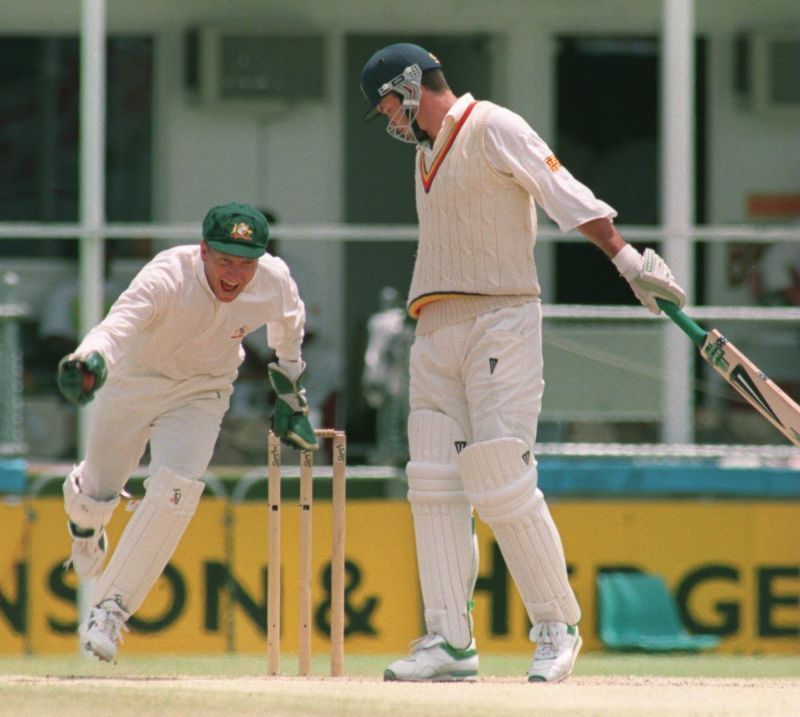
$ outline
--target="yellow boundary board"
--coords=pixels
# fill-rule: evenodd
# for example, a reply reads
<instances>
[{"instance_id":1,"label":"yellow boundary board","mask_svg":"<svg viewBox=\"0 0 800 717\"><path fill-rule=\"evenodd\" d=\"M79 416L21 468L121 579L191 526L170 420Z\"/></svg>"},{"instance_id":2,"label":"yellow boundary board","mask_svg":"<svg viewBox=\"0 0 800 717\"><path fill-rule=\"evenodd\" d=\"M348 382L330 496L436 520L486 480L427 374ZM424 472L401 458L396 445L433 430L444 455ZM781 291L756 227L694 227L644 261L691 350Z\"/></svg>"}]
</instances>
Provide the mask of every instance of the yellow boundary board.
<instances>
[{"instance_id":1,"label":"yellow boundary board","mask_svg":"<svg viewBox=\"0 0 800 717\"><path fill-rule=\"evenodd\" d=\"M595 578L599 570L616 567L635 568L663 574L691 622L722 632L721 653L800 653L800 503L788 501L608 501L566 500L551 503L551 511L560 529L572 581L584 613L581 627L587 651L603 648L596 637ZM146 600L125 643L125 653L180 652L212 653L232 650L252 653L265 652L267 549L266 504L255 502L233 505L223 498L204 498L169 567ZM76 580L61 569L70 549L62 502L54 497L0 504L2 571L0 575L0 653L62 653L76 650ZM409 641L423 632L410 508L403 501L352 501L347 507L347 653L403 653ZM478 522L481 559L474 614L476 639L482 652L530 652L527 617L518 595L501 562L490 531ZM283 514L283 614L284 650L290 654L297 646L298 514L295 503L285 503ZM330 556L330 503L314 503L313 602L315 614L314 652L325 653L328 597L324 575ZM108 529L113 548L130 514L120 507Z\"/></svg>"}]
</instances>

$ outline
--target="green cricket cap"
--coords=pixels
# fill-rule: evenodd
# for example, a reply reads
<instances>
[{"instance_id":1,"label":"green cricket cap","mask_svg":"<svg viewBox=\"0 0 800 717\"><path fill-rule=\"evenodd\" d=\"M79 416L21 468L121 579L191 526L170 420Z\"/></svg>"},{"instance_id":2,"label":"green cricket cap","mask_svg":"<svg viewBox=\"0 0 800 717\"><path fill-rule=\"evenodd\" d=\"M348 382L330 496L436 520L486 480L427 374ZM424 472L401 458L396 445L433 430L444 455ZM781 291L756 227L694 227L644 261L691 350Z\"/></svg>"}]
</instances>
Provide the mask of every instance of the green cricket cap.
<instances>
[{"instance_id":1,"label":"green cricket cap","mask_svg":"<svg viewBox=\"0 0 800 717\"><path fill-rule=\"evenodd\" d=\"M259 258L265 254L269 235L268 223L264 215L251 205L233 202L213 207L208 212L203 220L202 235L208 245L217 251L246 258Z\"/></svg>"}]
</instances>

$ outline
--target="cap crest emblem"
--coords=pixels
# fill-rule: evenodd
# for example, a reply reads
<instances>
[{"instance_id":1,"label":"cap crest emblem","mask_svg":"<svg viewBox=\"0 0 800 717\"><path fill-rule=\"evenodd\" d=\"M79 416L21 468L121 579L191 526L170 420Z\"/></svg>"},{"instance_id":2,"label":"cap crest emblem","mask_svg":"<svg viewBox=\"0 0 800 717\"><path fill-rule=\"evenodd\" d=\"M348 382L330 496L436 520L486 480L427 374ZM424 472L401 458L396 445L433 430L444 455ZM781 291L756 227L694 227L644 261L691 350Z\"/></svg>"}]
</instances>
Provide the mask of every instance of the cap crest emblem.
<instances>
[{"instance_id":1,"label":"cap crest emblem","mask_svg":"<svg viewBox=\"0 0 800 717\"><path fill-rule=\"evenodd\" d=\"M234 225L231 230L230 235L231 239L235 239L249 241L253 241L253 230L251 226L244 222L241 222Z\"/></svg>"}]
</instances>

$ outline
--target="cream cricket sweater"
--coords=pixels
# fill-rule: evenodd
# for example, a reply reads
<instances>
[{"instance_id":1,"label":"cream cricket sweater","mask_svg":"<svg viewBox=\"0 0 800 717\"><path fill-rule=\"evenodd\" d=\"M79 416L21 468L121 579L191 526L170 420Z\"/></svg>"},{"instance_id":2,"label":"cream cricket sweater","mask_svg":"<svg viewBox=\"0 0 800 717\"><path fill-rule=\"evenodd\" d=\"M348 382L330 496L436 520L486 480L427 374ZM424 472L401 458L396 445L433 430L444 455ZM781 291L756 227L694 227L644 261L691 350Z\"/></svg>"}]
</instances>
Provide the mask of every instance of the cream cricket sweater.
<instances>
[{"instance_id":1,"label":"cream cricket sweater","mask_svg":"<svg viewBox=\"0 0 800 717\"><path fill-rule=\"evenodd\" d=\"M499 173L487 160L483 143L486 120L495 105L488 102L478 102L465 112L447 135L437 137L430 157L419 152L416 170L416 199L420 233L418 250L409 296L409 313L416 318L422 308L431 304L425 313L460 312L459 305L471 315L500 306L517 304L536 299L540 292L533 252L537 222L534 202L530 194L511 177ZM465 296L483 298L478 301L458 301Z\"/></svg>"}]
</instances>

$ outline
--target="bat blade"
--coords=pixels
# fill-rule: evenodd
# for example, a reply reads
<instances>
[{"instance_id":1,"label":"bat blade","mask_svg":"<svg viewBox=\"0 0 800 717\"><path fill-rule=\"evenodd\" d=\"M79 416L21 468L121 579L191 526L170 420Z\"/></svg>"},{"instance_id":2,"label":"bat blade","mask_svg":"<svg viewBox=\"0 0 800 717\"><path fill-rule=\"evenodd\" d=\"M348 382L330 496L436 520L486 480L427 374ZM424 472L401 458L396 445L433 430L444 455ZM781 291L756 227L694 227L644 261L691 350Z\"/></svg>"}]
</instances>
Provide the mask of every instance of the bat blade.
<instances>
[{"instance_id":1,"label":"bat blade","mask_svg":"<svg viewBox=\"0 0 800 717\"><path fill-rule=\"evenodd\" d=\"M716 329L708 332L700 350L702 356L732 387L766 419L795 445L800 447L800 406L769 378L733 344Z\"/></svg>"},{"instance_id":2,"label":"bat blade","mask_svg":"<svg viewBox=\"0 0 800 717\"><path fill-rule=\"evenodd\" d=\"M706 361L749 403L768 421L796 446L800 447L800 406L770 379L734 345L717 330L707 332L671 302L657 298L658 305L695 344Z\"/></svg>"}]
</instances>

